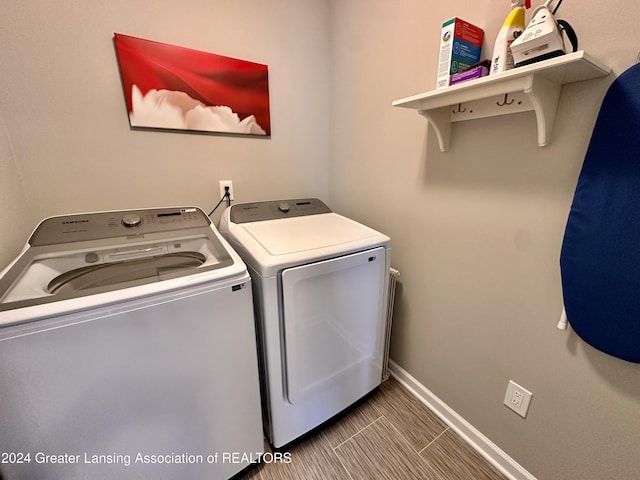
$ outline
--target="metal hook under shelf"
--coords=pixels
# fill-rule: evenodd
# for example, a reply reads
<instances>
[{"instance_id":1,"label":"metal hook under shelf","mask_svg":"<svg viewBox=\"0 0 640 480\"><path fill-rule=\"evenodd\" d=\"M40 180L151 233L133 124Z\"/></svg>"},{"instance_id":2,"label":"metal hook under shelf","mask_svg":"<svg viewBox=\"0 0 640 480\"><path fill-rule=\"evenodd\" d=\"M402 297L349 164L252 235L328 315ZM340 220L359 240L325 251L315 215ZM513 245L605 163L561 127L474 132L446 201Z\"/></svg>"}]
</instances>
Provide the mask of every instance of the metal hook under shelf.
<instances>
[{"instance_id":1,"label":"metal hook under shelf","mask_svg":"<svg viewBox=\"0 0 640 480\"><path fill-rule=\"evenodd\" d=\"M467 111L467 110L466 106L463 110L461 107L462 104L460 103L458 103L457 110L453 110L453 113L463 113Z\"/></svg>"},{"instance_id":2,"label":"metal hook under shelf","mask_svg":"<svg viewBox=\"0 0 640 480\"><path fill-rule=\"evenodd\" d=\"M505 94L503 102L504 103L496 102L497 105L501 107L506 105L510 105L514 103L515 101L515 99L511 99L511 101L510 102L506 101L508 100L508 93L505 93Z\"/></svg>"}]
</instances>

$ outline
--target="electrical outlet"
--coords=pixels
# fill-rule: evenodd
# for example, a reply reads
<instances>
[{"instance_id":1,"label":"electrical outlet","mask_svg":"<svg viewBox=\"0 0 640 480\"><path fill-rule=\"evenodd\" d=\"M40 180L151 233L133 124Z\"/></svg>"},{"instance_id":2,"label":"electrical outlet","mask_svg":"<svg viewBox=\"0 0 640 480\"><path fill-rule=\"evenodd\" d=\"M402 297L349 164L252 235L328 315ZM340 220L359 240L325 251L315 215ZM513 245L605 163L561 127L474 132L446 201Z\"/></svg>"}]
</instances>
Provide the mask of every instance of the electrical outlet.
<instances>
[{"instance_id":1,"label":"electrical outlet","mask_svg":"<svg viewBox=\"0 0 640 480\"><path fill-rule=\"evenodd\" d=\"M231 180L222 180L224 181L219 181L220 193L221 197L225 195L225 187L229 187L230 200L234 200L234 194L232 182Z\"/></svg>"},{"instance_id":2,"label":"electrical outlet","mask_svg":"<svg viewBox=\"0 0 640 480\"><path fill-rule=\"evenodd\" d=\"M518 409L522 407L523 396L522 392L514 388L512 396L510 401L511 405Z\"/></svg>"},{"instance_id":3,"label":"electrical outlet","mask_svg":"<svg viewBox=\"0 0 640 480\"><path fill-rule=\"evenodd\" d=\"M514 382L510 380L508 384L503 404L524 418L526 417L531 400L533 394L529 391Z\"/></svg>"}]
</instances>

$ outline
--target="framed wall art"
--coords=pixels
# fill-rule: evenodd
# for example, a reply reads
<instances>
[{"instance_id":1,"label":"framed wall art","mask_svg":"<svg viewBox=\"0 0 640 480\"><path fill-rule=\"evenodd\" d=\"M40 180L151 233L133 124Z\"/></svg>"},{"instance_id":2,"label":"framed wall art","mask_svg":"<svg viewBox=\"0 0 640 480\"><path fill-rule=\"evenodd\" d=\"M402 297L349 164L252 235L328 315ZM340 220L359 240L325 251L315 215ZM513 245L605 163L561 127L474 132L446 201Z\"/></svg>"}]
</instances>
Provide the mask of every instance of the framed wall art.
<instances>
[{"instance_id":1,"label":"framed wall art","mask_svg":"<svg viewBox=\"0 0 640 480\"><path fill-rule=\"evenodd\" d=\"M268 67L262 64L115 33L114 39L129 119L131 127L268 136L271 134L268 81Z\"/></svg>"}]
</instances>

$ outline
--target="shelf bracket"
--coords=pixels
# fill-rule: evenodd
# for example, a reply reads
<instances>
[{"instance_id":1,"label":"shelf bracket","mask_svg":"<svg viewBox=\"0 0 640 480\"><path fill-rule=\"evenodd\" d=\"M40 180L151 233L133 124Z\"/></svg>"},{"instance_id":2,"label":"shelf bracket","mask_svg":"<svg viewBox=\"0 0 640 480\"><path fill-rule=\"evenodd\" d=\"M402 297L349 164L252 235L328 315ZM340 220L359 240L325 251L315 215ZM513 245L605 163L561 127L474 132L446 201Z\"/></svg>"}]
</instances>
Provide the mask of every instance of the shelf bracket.
<instances>
[{"instance_id":1,"label":"shelf bracket","mask_svg":"<svg viewBox=\"0 0 640 480\"><path fill-rule=\"evenodd\" d=\"M445 152L449 150L450 145L451 127L451 112L449 106L435 109L425 110L419 110L419 113L426 118L433 128L436 134L439 146L441 152Z\"/></svg>"},{"instance_id":2,"label":"shelf bracket","mask_svg":"<svg viewBox=\"0 0 640 480\"><path fill-rule=\"evenodd\" d=\"M536 116L538 135L538 146L545 146L549 144L552 131L556 115L562 85L538 75L531 75L529 85L524 91L530 101Z\"/></svg>"}]
</instances>

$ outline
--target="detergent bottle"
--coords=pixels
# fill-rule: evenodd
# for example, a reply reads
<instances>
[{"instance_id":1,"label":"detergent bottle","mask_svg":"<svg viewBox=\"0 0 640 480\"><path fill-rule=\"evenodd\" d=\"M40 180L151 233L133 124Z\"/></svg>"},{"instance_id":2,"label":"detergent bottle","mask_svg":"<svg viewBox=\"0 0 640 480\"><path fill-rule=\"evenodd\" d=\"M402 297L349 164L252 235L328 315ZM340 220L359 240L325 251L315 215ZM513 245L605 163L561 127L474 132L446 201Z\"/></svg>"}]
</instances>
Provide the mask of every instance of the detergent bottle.
<instances>
[{"instance_id":1,"label":"detergent bottle","mask_svg":"<svg viewBox=\"0 0 640 480\"><path fill-rule=\"evenodd\" d=\"M525 28L525 9L530 8L530 0L511 0L511 10L504 22L498 34L493 51L490 74L496 74L514 68L514 61L510 46L513 41L521 35Z\"/></svg>"}]
</instances>

